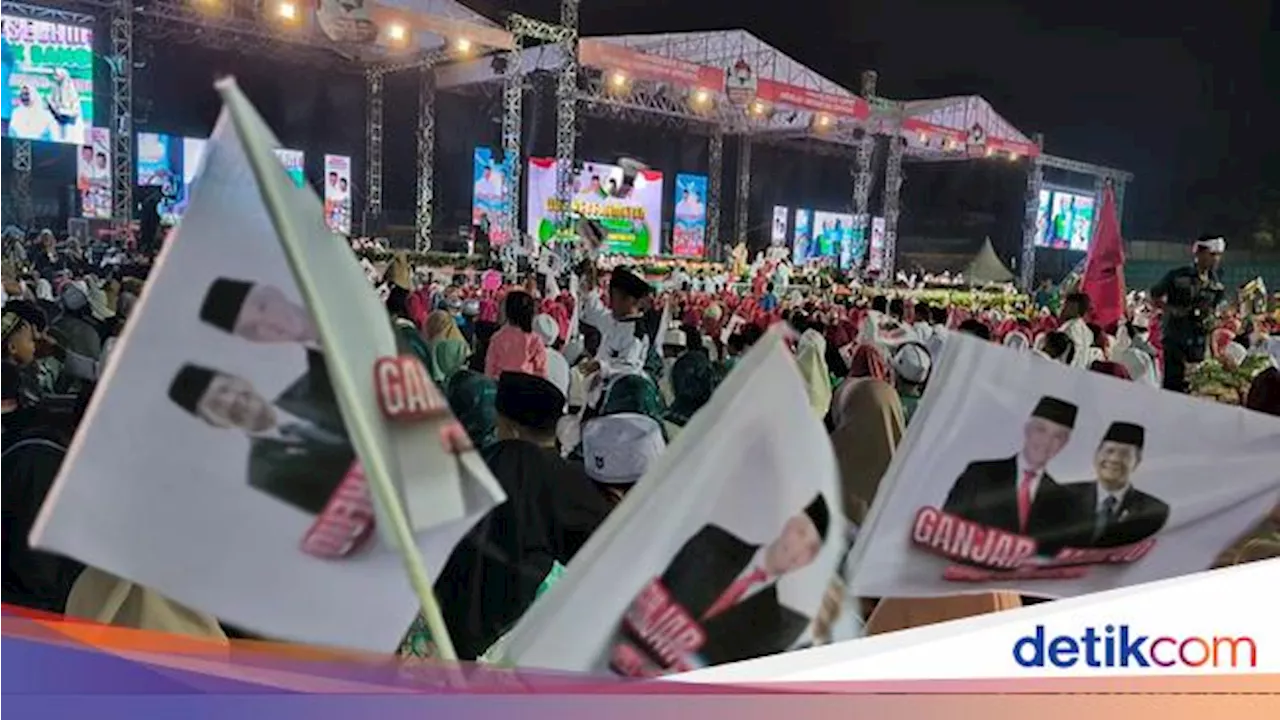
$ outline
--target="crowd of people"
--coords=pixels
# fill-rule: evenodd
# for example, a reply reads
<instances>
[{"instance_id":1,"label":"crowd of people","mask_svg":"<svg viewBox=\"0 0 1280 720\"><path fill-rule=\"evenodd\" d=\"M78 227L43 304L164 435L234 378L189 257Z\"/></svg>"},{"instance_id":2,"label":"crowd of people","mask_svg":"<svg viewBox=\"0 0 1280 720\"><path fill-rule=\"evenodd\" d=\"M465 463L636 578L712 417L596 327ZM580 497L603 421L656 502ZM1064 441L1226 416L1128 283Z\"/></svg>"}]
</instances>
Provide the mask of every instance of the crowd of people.
<instances>
[{"instance_id":1,"label":"crowd of people","mask_svg":"<svg viewBox=\"0 0 1280 720\"><path fill-rule=\"evenodd\" d=\"M1054 362L1185 393L1188 367L1208 358L1235 367L1252 358L1267 358L1242 401L1251 410L1280 416L1280 375L1275 360L1280 319L1264 310L1243 316L1216 280L1221 241L1203 239L1195 245L1194 262L1172 272L1148 292L1130 294L1121 320L1104 327L1094 322L1090 295L1044 286L1029 296L994 307L946 305L890 288L839 292L820 284L792 287L792 269L774 261L693 276L678 267L658 288L633 270L587 262L557 278L533 272L517 283L495 270L475 275L415 267L401 254L382 267L365 261L402 348L419 358L509 498L475 525L453 552L434 586L460 659L481 659L544 590L710 398L738 360L778 322L795 329L794 355L813 413L826 423L841 475L844 515L855 526L865 518L881 478L920 404L949 337L960 332L1025 353L1036 362ZM115 607L104 617L101 600L119 581L91 568L30 549L27 536L150 269L150 257L118 247L60 242L48 230L31 239L6 232L4 276L4 602L41 610L216 638L247 634L132 585L128 611ZM1025 599L1005 593L932 599L858 599L846 597L836 582L808 636L815 644L1017 606ZM1276 513L1224 556L1223 563L1280 555L1280 517ZM422 621L408 629L401 654L429 658L435 647Z\"/></svg>"}]
</instances>

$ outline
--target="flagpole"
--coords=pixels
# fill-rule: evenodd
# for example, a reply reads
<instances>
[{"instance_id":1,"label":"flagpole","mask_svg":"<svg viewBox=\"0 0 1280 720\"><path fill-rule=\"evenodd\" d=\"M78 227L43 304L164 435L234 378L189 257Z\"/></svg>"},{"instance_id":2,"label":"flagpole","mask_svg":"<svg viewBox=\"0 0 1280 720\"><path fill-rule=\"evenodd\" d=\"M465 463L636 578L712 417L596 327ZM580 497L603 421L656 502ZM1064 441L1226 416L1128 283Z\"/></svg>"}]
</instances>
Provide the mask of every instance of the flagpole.
<instances>
[{"instance_id":1,"label":"flagpole","mask_svg":"<svg viewBox=\"0 0 1280 720\"><path fill-rule=\"evenodd\" d=\"M238 138L256 178L267 210L278 233L288 262L308 307L315 307L313 300L321 294L321 288L299 260L304 238L285 210L287 201L279 182L273 182L269 172L278 172L279 164L272 152L254 133L257 126L269 133L261 119L233 79L225 78L214 82L237 130ZM391 469L385 459L375 456L360 459L375 501L387 512L382 514L391 524L395 541L440 659L456 663L457 656L430 579L430 575L417 545L400 497L391 479ZM322 342L339 337L339 330L324 313L314 313L314 319ZM355 434L367 437L373 432L364 417L346 417ZM342 376L349 388L358 387L356 378L345 377L347 370L338 364L329 368L331 376Z\"/></svg>"}]
</instances>

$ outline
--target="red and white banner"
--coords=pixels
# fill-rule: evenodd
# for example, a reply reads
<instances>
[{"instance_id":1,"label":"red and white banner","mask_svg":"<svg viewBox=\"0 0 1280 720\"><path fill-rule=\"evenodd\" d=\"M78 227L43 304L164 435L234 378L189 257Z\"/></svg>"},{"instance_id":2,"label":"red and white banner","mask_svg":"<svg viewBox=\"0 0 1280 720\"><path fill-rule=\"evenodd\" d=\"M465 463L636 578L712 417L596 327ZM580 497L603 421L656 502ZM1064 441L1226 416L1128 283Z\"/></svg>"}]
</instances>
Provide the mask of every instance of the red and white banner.
<instances>
[{"instance_id":1,"label":"red and white banner","mask_svg":"<svg viewBox=\"0 0 1280 720\"><path fill-rule=\"evenodd\" d=\"M724 87L725 75L723 70L704 66L682 60L639 52L598 40L582 40L579 45L579 63L600 69L621 71L634 78L679 84L685 86L719 90Z\"/></svg>"},{"instance_id":2,"label":"red and white banner","mask_svg":"<svg viewBox=\"0 0 1280 720\"><path fill-rule=\"evenodd\" d=\"M856 96L841 96L765 79L759 79L757 95L761 101L807 110L857 119L865 119L870 116L870 107L864 99Z\"/></svg>"}]
</instances>

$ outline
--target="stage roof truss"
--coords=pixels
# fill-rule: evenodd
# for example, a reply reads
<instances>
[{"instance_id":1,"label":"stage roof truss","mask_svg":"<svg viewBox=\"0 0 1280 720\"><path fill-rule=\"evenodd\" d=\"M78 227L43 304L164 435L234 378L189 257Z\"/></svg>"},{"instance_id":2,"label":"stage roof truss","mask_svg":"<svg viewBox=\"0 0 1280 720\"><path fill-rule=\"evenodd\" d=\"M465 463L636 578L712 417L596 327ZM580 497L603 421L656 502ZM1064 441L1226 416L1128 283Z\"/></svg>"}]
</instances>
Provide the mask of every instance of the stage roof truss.
<instances>
[{"instance_id":1,"label":"stage roof truss","mask_svg":"<svg viewBox=\"0 0 1280 720\"><path fill-rule=\"evenodd\" d=\"M591 38L654 55L671 58L706 66L728 69L741 58L751 66L757 77L838 96L851 97L855 94L790 57L745 30L744 29L676 33L603 36Z\"/></svg>"},{"instance_id":2,"label":"stage roof truss","mask_svg":"<svg viewBox=\"0 0 1280 720\"><path fill-rule=\"evenodd\" d=\"M729 112L720 105L702 114L690 107L686 90L663 83L633 81L625 92L618 92L609 88L605 74L585 69L580 80L579 101L583 103L585 112L598 117L611 117L639 123L688 128L699 132L708 133L719 127L726 128Z\"/></svg>"},{"instance_id":3,"label":"stage roof truss","mask_svg":"<svg viewBox=\"0 0 1280 720\"><path fill-rule=\"evenodd\" d=\"M1026 151L1034 151L1035 142L998 114L986 100L975 95L902 102L904 127L903 136L907 141L907 155L917 159L938 160L973 157L971 145L975 129L980 129L988 149L995 147L1019 147ZM927 130L913 131L910 127L913 121L947 131L945 136Z\"/></svg>"}]
</instances>

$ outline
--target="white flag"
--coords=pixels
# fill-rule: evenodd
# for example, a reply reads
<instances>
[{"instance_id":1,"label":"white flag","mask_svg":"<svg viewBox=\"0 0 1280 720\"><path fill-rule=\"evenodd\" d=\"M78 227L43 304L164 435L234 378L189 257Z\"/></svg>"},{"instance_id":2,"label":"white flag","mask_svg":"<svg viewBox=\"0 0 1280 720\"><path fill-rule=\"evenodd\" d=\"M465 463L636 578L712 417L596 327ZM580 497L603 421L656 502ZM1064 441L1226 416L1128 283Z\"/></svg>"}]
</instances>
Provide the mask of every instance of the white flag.
<instances>
[{"instance_id":1,"label":"white flag","mask_svg":"<svg viewBox=\"0 0 1280 720\"><path fill-rule=\"evenodd\" d=\"M539 599L504 641L504 659L520 666L645 676L757 657L787 650L805 637L834 571L844 538L834 457L824 429L808 407L802 381L779 331L760 342L576 556L561 580Z\"/></svg>"},{"instance_id":2,"label":"white flag","mask_svg":"<svg viewBox=\"0 0 1280 720\"><path fill-rule=\"evenodd\" d=\"M958 334L950 337L938 375L881 485L853 551L851 592L862 597L927 596L1005 589L1052 597L1077 595L1192 573L1209 568L1218 554L1263 518L1280 499L1280 418L1160 390L1105 375L1081 371Z\"/></svg>"},{"instance_id":3,"label":"white flag","mask_svg":"<svg viewBox=\"0 0 1280 720\"><path fill-rule=\"evenodd\" d=\"M232 82L219 84L229 108L216 125L188 213L158 259L147 287L95 396L32 535L33 546L62 553L268 637L380 651L394 650L419 608L397 549L373 536L317 556L335 517L369 502L367 494L349 494L357 455L366 472L390 475L411 496L440 499L452 511L432 516L434 527L417 535L416 544L433 574L439 572L457 540L504 495L476 453L447 454L436 436L450 421L391 427L379 412L373 384L374 359L397 353L393 330L348 245L326 229L314 190L295 187L272 154L274 138Z\"/></svg>"}]
</instances>

